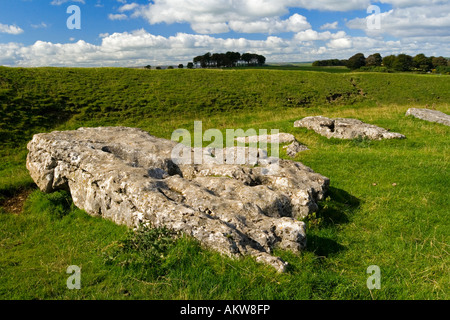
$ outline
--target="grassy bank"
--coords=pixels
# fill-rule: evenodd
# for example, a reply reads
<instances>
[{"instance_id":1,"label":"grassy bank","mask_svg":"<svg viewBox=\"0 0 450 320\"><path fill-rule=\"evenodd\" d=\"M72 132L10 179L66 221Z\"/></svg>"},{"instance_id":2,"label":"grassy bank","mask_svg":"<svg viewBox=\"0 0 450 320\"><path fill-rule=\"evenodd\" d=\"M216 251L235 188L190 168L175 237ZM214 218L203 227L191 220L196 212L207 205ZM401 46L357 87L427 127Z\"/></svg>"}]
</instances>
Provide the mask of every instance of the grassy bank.
<instances>
[{"instance_id":1,"label":"grassy bank","mask_svg":"<svg viewBox=\"0 0 450 320\"><path fill-rule=\"evenodd\" d=\"M448 217L449 145L450 128L403 116L409 107L432 107L450 113L450 82L448 77L403 74L325 73L285 70L150 70L110 69L20 69L0 68L0 202L3 206L0 215L0 299L53 299L445 299L449 298L449 237L450 225ZM63 192L47 195L37 191L25 167L26 144L33 134L44 131L74 129L81 126L124 125L142 128L157 136L168 138L176 128L193 129L193 120L203 120L203 128L279 129L293 134L311 149L296 159L332 180L328 199L320 204L320 211L308 220L308 250L298 255L280 251L276 253L292 265L286 274L277 274L269 267L255 263L251 258L234 261L202 248L194 240L184 237L170 241L149 232L143 242L122 227L101 219L91 217L73 206L69 195ZM293 127L293 122L309 115L352 117L407 135L407 140L369 142L364 140L344 141L323 138L310 131ZM82 268L82 290L71 291L66 288L66 268L76 264ZM382 290L368 290L366 269L371 265L381 266ZM25 190L32 190L20 214L11 214L5 204ZM132 241L140 249L133 251L123 249Z\"/></svg>"}]
</instances>

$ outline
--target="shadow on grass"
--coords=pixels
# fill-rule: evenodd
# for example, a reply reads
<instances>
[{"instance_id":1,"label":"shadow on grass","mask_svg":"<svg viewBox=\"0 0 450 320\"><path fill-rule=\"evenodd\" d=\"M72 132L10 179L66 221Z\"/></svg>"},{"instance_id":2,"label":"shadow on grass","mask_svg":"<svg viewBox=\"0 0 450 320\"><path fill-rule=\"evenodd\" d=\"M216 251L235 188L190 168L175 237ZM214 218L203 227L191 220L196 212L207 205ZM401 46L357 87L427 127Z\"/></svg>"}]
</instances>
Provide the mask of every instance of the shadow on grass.
<instances>
[{"instance_id":1,"label":"shadow on grass","mask_svg":"<svg viewBox=\"0 0 450 320\"><path fill-rule=\"evenodd\" d=\"M345 250L345 246L340 245L339 243L332 239L316 235L309 235L307 238L307 250L312 252L319 257L327 257Z\"/></svg>"},{"instance_id":2,"label":"shadow on grass","mask_svg":"<svg viewBox=\"0 0 450 320\"><path fill-rule=\"evenodd\" d=\"M344 190L330 187L325 200L319 203L319 216L323 218L326 226L330 225L334 225L341 224L349 222L348 216L355 210L359 208L361 201Z\"/></svg>"},{"instance_id":3,"label":"shadow on grass","mask_svg":"<svg viewBox=\"0 0 450 320\"><path fill-rule=\"evenodd\" d=\"M29 193L28 194L37 189L36 183L32 182L28 182L30 183L23 184L9 188L0 188L0 206L2 206L9 201L25 193Z\"/></svg>"},{"instance_id":4,"label":"shadow on grass","mask_svg":"<svg viewBox=\"0 0 450 320\"><path fill-rule=\"evenodd\" d=\"M318 256L327 257L345 250L345 247L340 244L336 241L338 230L338 226L349 222L349 217L360 205L360 200L343 190L332 187L330 187L327 196L327 198L319 203L319 211L305 221L308 229L307 236L307 251L312 252Z\"/></svg>"}]
</instances>

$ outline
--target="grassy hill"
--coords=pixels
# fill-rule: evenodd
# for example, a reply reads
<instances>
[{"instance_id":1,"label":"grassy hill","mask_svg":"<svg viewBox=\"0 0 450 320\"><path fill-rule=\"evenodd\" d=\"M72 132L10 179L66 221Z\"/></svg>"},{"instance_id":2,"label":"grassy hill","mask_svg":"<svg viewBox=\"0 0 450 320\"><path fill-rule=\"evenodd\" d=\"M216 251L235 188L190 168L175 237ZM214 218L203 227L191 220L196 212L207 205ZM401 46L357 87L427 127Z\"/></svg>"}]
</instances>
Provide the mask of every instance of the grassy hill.
<instances>
[{"instance_id":1,"label":"grassy hill","mask_svg":"<svg viewBox=\"0 0 450 320\"><path fill-rule=\"evenodd\" d=\"M294 69L200 70L146 70L103 68L95 69L47 68L28 69L0 67L0 206L0 286L0 298L47 299L443 299L449 299L449 239L450 223L448 218L449 144L450 128L403 116L409 107L429 107L450 113L450 77L430 75L315 72ZM166 138L177 128L193 129L193 120L202 120L204 131L210 128L275 129L293 134L312 150L299 154L297 160L331 179L331 189L327 199L320 204L320 211L308 220L308 250L298 255L280 251L276 253L291 264L288 274L277 274L269 267L258 264L250 258L234 261L202 248L193 240L185 237L161 244L160 230L144 233L143 240L108 221L91 217L73 206L69 195L63 192L47 195L37 191L25 167L26 145L33 134L46 131L75 129L84 126L123 125L142 128L154 135ZM323 138L313 132L293 127L293 122L309 115L357 118L407 135L407 140L370 142L364 140L344 141ZM82 267L82 290L71 291L66 288L66 270L71 264ZM367 269L371 264L380 266L382 274L382 289L369 291L366 286ZM131 242L137 250L125 250Z\"/></svg>"}]
</instances>

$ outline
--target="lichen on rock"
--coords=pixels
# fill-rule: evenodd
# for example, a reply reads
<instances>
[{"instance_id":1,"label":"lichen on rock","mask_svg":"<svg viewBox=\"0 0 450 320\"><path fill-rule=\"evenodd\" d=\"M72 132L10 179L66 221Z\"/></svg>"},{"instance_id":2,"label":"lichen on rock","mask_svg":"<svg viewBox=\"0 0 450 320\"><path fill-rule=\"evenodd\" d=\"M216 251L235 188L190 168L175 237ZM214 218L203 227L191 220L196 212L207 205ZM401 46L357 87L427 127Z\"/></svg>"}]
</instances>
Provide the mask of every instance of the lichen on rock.
<instances>
[{"instance_id":1,"label":"lichen on rock","mask_svg":"<svg viewBox=\"0 0 450 320\"><path fill-rule=\"evenodd\" d=\"M367 138L372 140L395 139L405 139L404 135L397 133L391 132L383 128L370 124L365 123L357 119L343 118L339 118L333 119L321 116L316 116L312 117L307 117L294 123L294 127L303 127L314 131L319 134L328 138L346 139Z\"/></svg>"},{"instance_id":2,"label":"lichen on rock","mask_svg":"<svg viewBox=\"0 0 450 320\"><path fill-rule=\"evenodd\" d=\"M156 227L164 227L187 234L197 239L205 246L231 257L251 255L259 261L273 266L279 271L285 271L286 263L279 258L271 255L276 247L297 252L306 246L305 224L299 220L318 209L317 202L323 198L329 185L329 179L298 162L278 159L276 172L269 170L274 163L260 158L256 164L217 164L213 152L205 148L203 153L205 160L203 164L176 164L171 157L176 142L155 137L140 129L120 127L101 127L37 134L28 145L27 167L33 179L43 192L51 192L62 189L70 191L75 205L93 216L99 216L130 227L135 227L141 223L149 223Z\"/></svg>"}]
</instances>

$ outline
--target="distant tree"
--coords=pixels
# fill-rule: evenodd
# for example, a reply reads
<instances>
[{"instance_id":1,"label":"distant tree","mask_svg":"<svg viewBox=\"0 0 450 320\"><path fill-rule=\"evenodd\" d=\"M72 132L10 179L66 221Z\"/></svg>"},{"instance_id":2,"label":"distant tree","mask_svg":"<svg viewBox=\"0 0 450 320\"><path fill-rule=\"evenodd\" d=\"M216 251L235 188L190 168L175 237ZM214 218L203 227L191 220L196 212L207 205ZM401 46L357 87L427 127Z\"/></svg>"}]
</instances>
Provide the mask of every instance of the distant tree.
<instances>
[{"instance_id":1,"label":"distant tree","mask_svg":"<svg viewBox=\"0 0 450 320\"><path fill-rule=\"evenodd\" d=\"M195 57L193 60L194 63L201 66L203 68L210 67L211 61L211 53L207 52L209 53L203 54L205 55Z\"/></svg>"},{"instance_id":2,"label":"distant tree","mask_svg":"<svg viewBox=\"0 0 450 320\"><path fill-rule=\"evenodd\" d=\"M247 63L247 65L249 65L251 60L252 60L252 55L249 53L244 53L243 55L242 53L241 60Z\"/></svg>"},{"instance_id":3,"label":"distant tree","mask_svg":"<svg viewBox=\"0 0 450 320\"><path fill-rule=\"evenodd\" d=\"M194 67L194 66L193 62L189 62L188 64L187 62L187 68L189 69L193 69Z\"/></svg>"},{"instance_id":4,"label":"distant tree","mask_svg":"<svg viewBox=\"0 0 450 320\"><path fill-rule=\"evenodd\" d=\"M199 65L203 68L210 67L219 67L217 68L226 67L234 67L243 62L244 62L249 66L260 66L264 65L266 61L266 57L256 54L246 53L242 55L238 52L229 52L225 53L208 53L202 56L198 56L193 59L193 65Z\"/></svg>"},{"instance_id":5,"label":"distant tree","mask_svg":"<svg viewBox=\"0 0 450 320\"><path fill-rule=\"evenodd\" d=\"M382 57L378 52L367 57L366 62L365 60L365 65L369 67L378 67L382 65Z\"/></svg>"},{"instance_id":6,"label":"distant tree","mask_svg":"<svg viewBox=\"0 0 450 320\"><path fill-rule=\"evenodd\" d=\"M209 52L204 55L203 56L202 65L203 69L205 67L210 67L211 65L211 55L212 57L211 52L210 54Z\"/></svg>"},{"instance_id":7,"label":"distant tree","mask_svg":"<svg viewBox=\"0 0 450 320\"><path fill-rule=\"evenodd\" d=\"M246 53L241 56L241 60L245 61L249 66L261 66L265 64L266 60L266 59L264 56L256 54Z\"/></svg>"},{"instance_id":8,"label":"distant tree","mask_svg":"<svg viewBox=\"0 0 450 320\"><path fill-rule=\"evenodd\" d=\"M448 63L447 59L441 56L439 57L432 57L432 62L433 68L436 68L440 66L447 66L448 64Z\"/></svg>"},{"instance_id":9,"label":"distant tree","mask_svg":"<svg viewBox=\"0 0 450 320\"><path fill-rule=\"evenodd\" d=\"M238 52L228 52L224 55L226 55L227 60L229 63L228 67L235 67L238 63L238 62L241 58L241 54Z\"/></svg>"},{"instance_id":10,"label":"distant tree","mask_svg":"<svg viewBox=\"0 0 450 320\"><path fill-rule=\"evenodd\" d=\"M413 65L413 58L410 56L405 54L401 54L397 56L393 64L393 69L397 71L410 71Z\"/></svg>"},{"instance_id":11,"label":"distant tree","mask_svg":"<svg viewBox=\"0 0 450 320\"><path fill-rule=\"evenodd\" d=\"M394 55L391 55L384 57L382 61L382 65L387 68L390 69L392 69L394 65L395 59L396 61L396 56Z\"/></svg>"},{"instance_id":12,"label":"distant tree","mask_svg":"<svg viewBox=\"0 0 450 320\"><path fill-rule=\"evenodd\" d=\"M172 66L168 66L167 69L174 69L174 67Z\"/></svg>"},{"instance_id":13,"label":"distant tree","mask_svg":"<svg viewBox=\"0 0 450 320\"><path fill-rule=\"evenodd\" d=\"M210 61L211 61L211 65L209 66L216 67L220 67L224 65L224 58L223 54L215 53L213 54L212 55Z\"/></svg>"},{"instance_id":14,"label":"distant tree","mask_svg":"<svg viewBox=\"0 0 450 320\"><path fill-rule=\"evenodd\" d=\"M346 66L347 62L347 60L331 59L327 60L320 60L313 62L313 66L317 67L326 66Z\"/></svg>"},{"instance_id":15,"label":"distant tree","mask_svg":"<svg viewBox=\"0 0 450 320\"><path fill-rule=\"evenodd\" d=\"M350 69L355 70L365 66L366 62L366 59L364 55L365 54L359 53L357 54L356 54L349 59L347 63L347 67Z\"/></svg>"},{"instance_id":16,"label":"distant tree","mask_svg":"<svg viewBox=\"0 0 450 320\"><path fill-rule=\"evenodd\" d=\"M159 70L163 69L159 66L155 68L158 70Z\"/></svg>"},{"instance_id":17,"label":"distant tree","mask_svg":"<svg viewBox=\"0 0 450 320\"><path fill-rule=\"evenodd\" d=\"M200 64L201 66L202 57L200 56L196 56L195 58L194 56L193 63L194 64L198 66Z\"/></svg>"},{"instance_id":18,"label":"distant tree","mask_svg":"<svg viewBox=\"0 0 450 320\"><path fill-rule=\"evenodd\" d=\"M261 55L257 55L256 60L257 58L258 64L259 66L263 66L264 65L266 61L266 57L265 57Z\"/></svg>"},{"instance_id":19,"label":"distant tree","mask_svg":"<svg viewBox=\"0 0 450 320\"><path fill-rule=\"evenodd\" d=\"M413 67L420 70L424 71L428 71L432 69L433 65L432 64L432 58L427 57L423 54L417 54L413 59Z\"/></svg>"},{"instance_id":20,"label":"distant tree","mask_svg":"<svg viewBox=\"0 0 450 320\"><path fill-rule=\"evenodd\" d=\"M145 65L145 69L151 69L151 65L147 65L146 67Z\"/></svg>"},{"instance_id":21,"label":"distant tree","mask_svg":"<svg viewBox=\"0 0 450 320\"><path fill-rule=\"evenodd\" d=\"M179 69L183 69L184 67L184 65L183 64L179 64L178 67Z\"/></svg>"}]
</instances>

